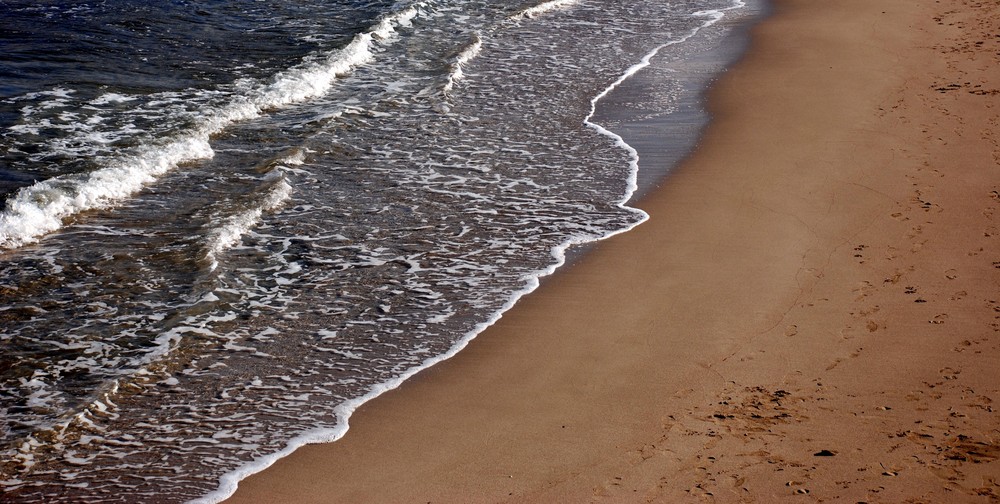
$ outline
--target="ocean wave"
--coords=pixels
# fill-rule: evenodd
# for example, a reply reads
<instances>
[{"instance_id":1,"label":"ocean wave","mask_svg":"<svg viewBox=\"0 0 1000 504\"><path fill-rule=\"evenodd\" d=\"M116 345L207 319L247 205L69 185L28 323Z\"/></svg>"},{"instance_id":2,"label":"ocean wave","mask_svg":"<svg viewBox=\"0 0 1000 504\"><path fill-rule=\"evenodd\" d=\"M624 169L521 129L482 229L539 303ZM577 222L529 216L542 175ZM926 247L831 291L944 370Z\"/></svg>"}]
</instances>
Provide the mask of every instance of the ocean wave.
<instances>
[{"instance_id":1,"label":"ocean wave","mask_svg":"<svg viewBox=\"0 0 1000 504\"><path fill-rule=\"evenodd\" d=\"M203 114L196 126L165 141L152 142L135 149L130 153L111 158L103 167L89 173L57 176L20 189L7 203L5 210L0 215L0 249L14 249L39 240L41 236L60 229L66 219L89 210L106 209L131 196L181 164L211 158L214 153L210 144L211 137L236 123L258 118L270 110L303 102L326 94L337 79L350 74L353 70L374 60L379 46L391 43L399 28L409 26L425 4L418 3L383 17L366 31L358 34L344 47L275 75L269 83L252 87L245 94L236 96L227 104ZM60 88L55 98L66 98L72 91ZM117 97L108 97L106 101L114 101Z\"/></svg>"}]
</instances>

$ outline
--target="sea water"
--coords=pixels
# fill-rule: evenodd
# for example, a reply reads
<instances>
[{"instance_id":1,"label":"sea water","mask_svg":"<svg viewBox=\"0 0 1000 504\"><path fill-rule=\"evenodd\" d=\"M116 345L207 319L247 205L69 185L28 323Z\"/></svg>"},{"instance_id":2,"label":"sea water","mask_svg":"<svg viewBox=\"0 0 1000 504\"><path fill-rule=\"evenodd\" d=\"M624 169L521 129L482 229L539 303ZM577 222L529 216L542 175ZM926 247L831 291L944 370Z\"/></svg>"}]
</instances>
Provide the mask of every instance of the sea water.
<instances>
[{"instance_id":1,"label":"sea water","mask_svg":"<svg viewBox=\"0 0 1000 504\"><path fill-rule=\"evenodd\" d=\"M81 0L54 2L0 1L0 333L0 502L215 502L232 492L238 480L307 442L332 441L344 434L356 406L455 353L563 262L567 248L627 231L648 217L628 205L644 167L635 148L619 136L622 120L600 121L600 102L648 65L659 60L657 86L628 116L691 123L689 78L684 61L711 50L749 9L739 0L618 1L354 0L275 2L255 0ZM690 143L667 140L664 144L681 153Z\"/></svg>"}]
</instances>

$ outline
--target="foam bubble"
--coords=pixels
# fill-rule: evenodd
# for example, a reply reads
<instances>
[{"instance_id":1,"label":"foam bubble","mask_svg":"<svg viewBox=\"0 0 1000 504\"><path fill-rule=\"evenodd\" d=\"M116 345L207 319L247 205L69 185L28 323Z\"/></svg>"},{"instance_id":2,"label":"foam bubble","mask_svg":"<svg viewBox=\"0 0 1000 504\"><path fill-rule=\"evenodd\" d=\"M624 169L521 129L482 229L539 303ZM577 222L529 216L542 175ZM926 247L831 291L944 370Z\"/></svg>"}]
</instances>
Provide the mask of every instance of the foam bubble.
<instances>
[{"instance_id":1,"label":"foam bubble","mask_svg":"<svg viewBox=\"0 0 1000 504\"><path fill-rule=\"evenodd\" d=\"M99 106L110 104L119 104L137 100L139 98L132 96L127 96L116 93L106 93L95 99L90 101L90 105Z\"/></svg>"},{"instance_id":2,"label":"foam bubble","mask_svg":"<svg viewBox=\"0 0 1000 504\"><path fill-rule=\"evenodd\" d=\"M523 10L511 16L511 19L518 20L525 18L531 18L557 9L564 8L576 3L578 0L550 0Z\"/></svg>"}]
</instances>

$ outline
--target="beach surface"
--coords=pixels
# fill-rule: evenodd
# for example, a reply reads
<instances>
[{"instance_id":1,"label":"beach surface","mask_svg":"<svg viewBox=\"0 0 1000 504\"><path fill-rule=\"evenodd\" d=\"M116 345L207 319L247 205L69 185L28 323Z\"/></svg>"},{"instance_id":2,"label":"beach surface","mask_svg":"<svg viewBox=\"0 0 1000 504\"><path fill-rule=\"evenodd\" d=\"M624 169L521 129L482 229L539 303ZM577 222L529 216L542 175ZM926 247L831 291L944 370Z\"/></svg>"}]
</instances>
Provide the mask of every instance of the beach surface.
<instances>
[{"instance_id":1,"label":"beach surface","mask_svg":"<svg viewBox=\"0 0 1000 504\"><path fill-rule=\"evenodd\" d=\"M601 243L574 264L557 272L458 355L358 409L344 438L335 443L307 446L242 482L230 502L686 502L691 501L996 502L1000 495L1000 343L1000 26L998 3L961 0L774 0L772 15L752 30L749 53L714 85L708 100L714 119L695 152L637 204L652 215L649 223Z\"/></svg>"}]
</instances>

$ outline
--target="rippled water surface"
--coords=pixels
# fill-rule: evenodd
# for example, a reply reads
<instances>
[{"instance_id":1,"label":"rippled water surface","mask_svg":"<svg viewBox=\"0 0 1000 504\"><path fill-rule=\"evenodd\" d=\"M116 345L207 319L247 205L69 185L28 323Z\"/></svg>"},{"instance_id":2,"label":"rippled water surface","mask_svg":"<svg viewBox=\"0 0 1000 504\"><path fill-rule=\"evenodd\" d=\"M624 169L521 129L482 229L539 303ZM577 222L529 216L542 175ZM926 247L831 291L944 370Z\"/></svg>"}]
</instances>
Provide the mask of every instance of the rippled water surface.
<instances>
[{"instance_id":1,"label":"rippled water surface","mask_svg":"<svg viewBox=\"0 0 1000 504\"><path fill-rule=\"evenodd\" d=\"M624 204L635 189L636 152L611 131L589 121L597 99L657 48L660 58L678 58L716 42L726 28L719 20L743 12L733 0L496 2L480 0L266 2L249 0L148 2L146 1L0 2L0 195L7 201L0 217L0 363L0 501L181 501L224 497L241 474L303 442L336 439L357 404L456 351L562 261L565 248L627 230L647 217ZM655 99L658 112L669 112L677 91L667 81Z\"/></svg>"}]
</instances>

